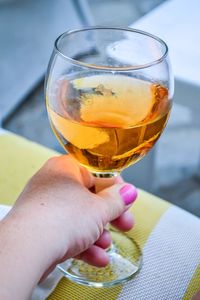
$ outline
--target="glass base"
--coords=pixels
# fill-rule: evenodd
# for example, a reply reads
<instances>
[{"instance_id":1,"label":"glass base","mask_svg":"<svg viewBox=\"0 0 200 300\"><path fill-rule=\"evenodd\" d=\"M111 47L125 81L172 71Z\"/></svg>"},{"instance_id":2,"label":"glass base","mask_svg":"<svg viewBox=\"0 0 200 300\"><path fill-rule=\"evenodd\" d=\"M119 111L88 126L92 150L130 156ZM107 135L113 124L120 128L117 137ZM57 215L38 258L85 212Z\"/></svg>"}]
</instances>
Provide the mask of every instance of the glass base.
<instances>
[{"instance_id":1,"label":"glass base","mask_svg":"<svg viewBox=\"0 0 200 300\"><path fill-rule=\"evenodd\" d=\"M110 287L115 285L124 283L133 278L140 269L142 264L142 254L140 249L138 245L131 239L124 234L117 231L111 230L110 232L112 236L113 242L112 246L108 250L110 261L109 265L103 268L94 267L88 264L81 261L82 260L71 259L66 262L58 267L63 273L65 277L79 284L95 287Z\"/></svg>"}]
</instances>

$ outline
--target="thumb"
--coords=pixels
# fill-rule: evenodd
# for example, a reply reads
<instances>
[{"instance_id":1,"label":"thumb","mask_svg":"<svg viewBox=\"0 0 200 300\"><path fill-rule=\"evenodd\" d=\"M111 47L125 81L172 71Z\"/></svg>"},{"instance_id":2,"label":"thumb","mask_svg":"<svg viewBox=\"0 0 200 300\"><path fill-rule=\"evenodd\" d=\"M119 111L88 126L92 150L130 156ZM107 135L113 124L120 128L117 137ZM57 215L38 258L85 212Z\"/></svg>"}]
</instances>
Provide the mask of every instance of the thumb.
<instances>
[{"instance_id":1,"label":"thumb","mask_svg":"<svg viewBox=\"0 0 200 300\"><path fill-rule=\"evenodd\" d=\"M136 200L137 196L137 191L135 187L130 184L126 184L122 183L124 184L116 184L101 191L97 194L97 195L101 197L103 201L101 202L105 207L106 211L105 222L106 223L110 222L117 218Z\"/></svg>"}]
</instances>

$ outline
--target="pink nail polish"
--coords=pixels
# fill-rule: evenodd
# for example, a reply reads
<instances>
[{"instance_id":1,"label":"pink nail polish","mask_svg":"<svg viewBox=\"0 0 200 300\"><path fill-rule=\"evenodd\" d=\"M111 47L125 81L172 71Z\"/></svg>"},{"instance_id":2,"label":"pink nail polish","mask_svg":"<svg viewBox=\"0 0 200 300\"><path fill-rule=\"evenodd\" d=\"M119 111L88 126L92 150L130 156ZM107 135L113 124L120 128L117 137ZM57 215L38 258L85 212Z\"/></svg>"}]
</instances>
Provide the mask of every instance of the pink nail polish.
<instances>
[{"instance_id":1,"label":"pink nail polish","mask_svg":"<svg viewBox=\"0 0 200 300\"><path fill-rule=\"evenodd\" d=\"M121 188L119 192L126 206L127 205L128 205L132 203L136 200L137 195L137 191L135 187L130 184L127 184Z\"/></svg>"}]
</instances>

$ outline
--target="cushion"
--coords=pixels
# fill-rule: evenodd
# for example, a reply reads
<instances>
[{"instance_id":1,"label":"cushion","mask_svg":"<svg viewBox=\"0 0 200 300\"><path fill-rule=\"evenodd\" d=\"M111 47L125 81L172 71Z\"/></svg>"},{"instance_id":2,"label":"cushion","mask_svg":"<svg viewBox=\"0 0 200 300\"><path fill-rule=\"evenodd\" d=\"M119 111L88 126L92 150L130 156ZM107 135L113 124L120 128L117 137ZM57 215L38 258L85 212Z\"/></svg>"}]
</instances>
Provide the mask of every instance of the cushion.
<instances>
[{"instance_id":1,"label":"cushion","mask_svg":"<svg viewBox=\"0 0 200 300\"><path fill-rule=\"evenodd\" d=\"M97 288L85 287L71 282L65 278L61 279L53 291L51 286L46 287L42 299L57 300L66 299L79 300L106 299L113 300L117 299L156 300L174 300L178 299L189 300L200 288L200 220L193 215L153 195L139 189L139 194L138 199L131 210L136 220L135 228L128 233L129 237L135 239L143 250L143 267L137 276L124 285L107 288ZM0 203L10 205L14 203L27 181L42 165L48 158L59 153L42 146L6 131L0 130Z\"/></svg>"}]
</instances>

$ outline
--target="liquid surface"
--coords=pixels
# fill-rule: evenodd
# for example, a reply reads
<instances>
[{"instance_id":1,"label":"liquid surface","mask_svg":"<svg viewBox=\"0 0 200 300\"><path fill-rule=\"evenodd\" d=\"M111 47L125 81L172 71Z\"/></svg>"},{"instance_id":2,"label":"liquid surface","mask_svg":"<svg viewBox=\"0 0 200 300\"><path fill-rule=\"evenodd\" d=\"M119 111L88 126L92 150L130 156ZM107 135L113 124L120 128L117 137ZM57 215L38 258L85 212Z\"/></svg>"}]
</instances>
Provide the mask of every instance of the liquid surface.
<instances>
[{"instance_id":1,"label":"liquid surface","mask_svg":"<svg viewBox=\"0 0 200 300\"><path fill-rule=\"evenodd\" d=\"M102 172L120 171L129 165L134 163L143 157L152 147L162 132L166 124L170 110L170 102L168 98L168 90L163 86L146 81L125 76L117 76L108 75L104 76L94 76L81 78L71 81L71 82L64 78L58 81L56 91L48 96L47 108L53 130L59 140L66 150L70 153L83 165L92 171Z\"/></svg>"}]
</instances>

